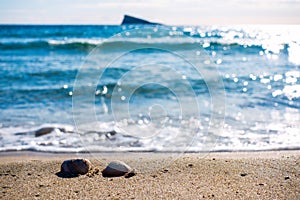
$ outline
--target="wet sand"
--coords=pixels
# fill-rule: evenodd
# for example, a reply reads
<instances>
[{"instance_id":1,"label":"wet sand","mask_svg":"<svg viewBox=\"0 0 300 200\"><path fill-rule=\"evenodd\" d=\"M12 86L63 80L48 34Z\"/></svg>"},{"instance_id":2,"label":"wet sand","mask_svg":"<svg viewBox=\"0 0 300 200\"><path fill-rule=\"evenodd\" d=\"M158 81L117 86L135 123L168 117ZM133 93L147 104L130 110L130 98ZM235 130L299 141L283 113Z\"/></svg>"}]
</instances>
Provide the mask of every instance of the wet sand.
<instances>
[{"instance_id":1,"label":"wet sand","mask_svg":"<svg viewBox=\"0 0 300 200\"><path fill-rule=\"evenodd\" d=\"M265 152L225 153L211 153L207 154L201 153L180 154L158 153L118 153L88 154L56 154L25 152L0 153L0 199L126 199L290 199L295 200L300 198L300 151L269 151ZM91 173L72 178L62 178L56 175L60 170L60 166L63 160L72 158L86 158L90 159L95 169L100 169L99 173ZM115 178L103 178L101 172L111 160L122 160L136 169L137 174L130 178L119 177Z\"/></svg>"}]
</instances>

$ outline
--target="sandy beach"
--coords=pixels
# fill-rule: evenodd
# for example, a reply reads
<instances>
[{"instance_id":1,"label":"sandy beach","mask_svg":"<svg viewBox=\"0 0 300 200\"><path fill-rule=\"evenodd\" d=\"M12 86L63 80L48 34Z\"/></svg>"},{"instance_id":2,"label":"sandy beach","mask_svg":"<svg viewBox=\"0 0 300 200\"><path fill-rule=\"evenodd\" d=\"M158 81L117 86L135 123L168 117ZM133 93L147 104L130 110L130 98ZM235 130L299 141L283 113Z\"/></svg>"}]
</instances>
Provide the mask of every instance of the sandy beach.
<instances>
[{"instance_id":1,"label":"sandy beach","mask_svg":"<svg viewBox=\"0 0 300 200\"><path fill-rule=\"evenodd\" d=\"M73 154L55 154L24 152L0 153L0 199L7 199L131 199L290 199L295 200L300 198L300 151L270 151L268 152L228 153L214 153L204 154L198 153L177 155L158 153L120 153L116 154L110 153L94 155L84 154L79 155ZM72 178L62 178L56 175L60 170L60 166L63 160L72 158L89 158L93 165L93 173ZM119 177L115 178L102 178L101 171L110 161L117 159L123 161L136 169L137 174L130 178ZM95 171L98 167L100 172Z\"/></svg>"}]
</instances>

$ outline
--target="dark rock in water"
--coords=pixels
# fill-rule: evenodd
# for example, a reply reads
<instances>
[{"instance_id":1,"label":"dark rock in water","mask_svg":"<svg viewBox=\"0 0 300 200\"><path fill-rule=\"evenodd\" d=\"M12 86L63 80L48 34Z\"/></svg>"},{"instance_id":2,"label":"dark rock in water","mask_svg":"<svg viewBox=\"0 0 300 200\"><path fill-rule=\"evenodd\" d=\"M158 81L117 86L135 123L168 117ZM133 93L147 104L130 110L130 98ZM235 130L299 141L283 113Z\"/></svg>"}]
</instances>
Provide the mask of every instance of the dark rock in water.
<instances>
[{"instance_id":1,"label":"dark rock in water","mask_svg":"<svg viewBox=\"0 0 300 200\"><path fill-rule=\"evenodd\" d=\"M53 127L43 127L45 128L41 128L35 131L35 136L37 137L51 133L55 128Z\"/></svg>"},{"instance_id":2,"label":"dark rock in water","mask_svg":"<svg viewBox=\"0 0 300 200\"><path fill-rule=\"evenodd\" d=\"M117 132L113 130L112 131L106 132L105 135L107 139L112 139L110 140L116 139Z\"/></svg>"},{"instance_id":3,"label":"dark rock in water","mask_svg":"<svg viewBox=\"0 0 300 200\"><path fill-rule=\"evenodd\" d=\"M34 131L22 132L15 133L15 135L29 135L33 134L36 136L34 137L39 137L50 133L54 131L56 129L57 129L62 132L66 133L68 132L65 128L53 127L43 127L39 129Z\"/></svg>"},{"instance_id":4,"label":"dark rock in water","mask_svg":"<svg viewBox=\"0 0 300 200\"><path fill-rule=\"evenodd\" d=\"M125 163L121 161L113 161L108 164L108 165L102 172L103 177L118 177L126 175L124 176L127 178L134 176L135 174L134 170L129 166Z\"/></svg>"},{"instance_id":5,"label":"dark rock in water","mask_svg":"<svg viewBox=\"0 0 300 200\"><path fill-rule=\"evenodd\" d=\"M67 131L63 128L48 127L45 127L41 128L35 131L34 134L35 132L35 137L37 137L48 134L55 130L55 129L59 129L61 132L65 132Z\"/></svg>"},{"instance_id":6,"label":"dark rock in water","mask_svg":"<svg viewBox=\"0 0 300 200\"><path fill-rule=\"evenodd\" d=\"M70 160L66 160L62 163L61 168L61 173L65 175L83 175L89 172L89 171L92 167L91 163L89 160L85 159L72 159Z\"/></svg>"},{"instance_id":7,"label":"dark rock in water","mask_svg":"<svg viewBox=\"0 0 300 200\"><path fill-rule=\"evenodd\" d=\"M159 23L150 22L146 20L142 19L127 15L124 15L123 21L122 21L121 25L130 24L148 24L159 25Z\"/></svg>"}]
</instances>

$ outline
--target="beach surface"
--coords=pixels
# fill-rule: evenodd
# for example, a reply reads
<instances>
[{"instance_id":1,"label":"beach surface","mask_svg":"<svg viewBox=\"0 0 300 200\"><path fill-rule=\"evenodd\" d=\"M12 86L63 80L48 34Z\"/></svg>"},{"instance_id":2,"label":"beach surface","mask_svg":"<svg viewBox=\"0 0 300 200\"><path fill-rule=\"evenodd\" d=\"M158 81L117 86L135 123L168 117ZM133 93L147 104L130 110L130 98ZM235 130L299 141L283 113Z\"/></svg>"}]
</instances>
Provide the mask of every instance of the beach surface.
<instances>
[{"instance_id":1,"label":"beach surface","mask_svg":"<svg viewBox=\"0 0 300 200\"><path fill-rule=\"evenodd\" d=\"M157 153L113 153L91 154L58 154L23 152L9 152L0 154L0 199L290 199L295 200L300 198L300 151L269 151L265 152L214 153L195 153L183 154ZM93 165L93 173L71 178L62 178L57 175L63 160L73 158L89 158ZM130 178L121 177L113 178L103 178L101 172L111 160L121 160L136 169L136 175Z\"/></svg>"}]
</instances>

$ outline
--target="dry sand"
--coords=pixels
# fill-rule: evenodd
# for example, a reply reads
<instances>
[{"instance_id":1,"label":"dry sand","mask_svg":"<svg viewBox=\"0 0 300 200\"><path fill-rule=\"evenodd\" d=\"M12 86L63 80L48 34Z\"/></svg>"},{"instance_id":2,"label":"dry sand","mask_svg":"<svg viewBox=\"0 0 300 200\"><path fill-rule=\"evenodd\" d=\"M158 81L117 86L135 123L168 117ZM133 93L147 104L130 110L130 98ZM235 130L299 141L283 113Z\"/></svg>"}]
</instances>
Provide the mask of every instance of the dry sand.
<instances>
[{"instance_id":1,"label":"dry sand","mask_svg":"<svg viewBox=\"0 0 300 200\"><path fill-rule=\"evenodd\" d=\"M111 153L94 155L87 154L83 155L67 154L48 154L27 152L15 153L0 153L0 199L290 199L295 200L300 199L300 151L276 151L274 152L228 153L192 154L177 155L158 153L137 153L115 154ZM115 178L103 178L101 173L85 175L72 178L60 178L56 174L60 169L63 159L78 158L80 157L89 158L94 166L101 170L112 160L119 159L137 169L137 175L130 178L119 177Z\"/></svg>"}]
</instances>

